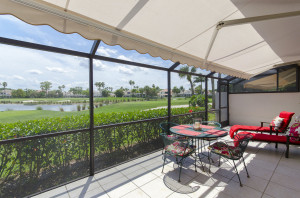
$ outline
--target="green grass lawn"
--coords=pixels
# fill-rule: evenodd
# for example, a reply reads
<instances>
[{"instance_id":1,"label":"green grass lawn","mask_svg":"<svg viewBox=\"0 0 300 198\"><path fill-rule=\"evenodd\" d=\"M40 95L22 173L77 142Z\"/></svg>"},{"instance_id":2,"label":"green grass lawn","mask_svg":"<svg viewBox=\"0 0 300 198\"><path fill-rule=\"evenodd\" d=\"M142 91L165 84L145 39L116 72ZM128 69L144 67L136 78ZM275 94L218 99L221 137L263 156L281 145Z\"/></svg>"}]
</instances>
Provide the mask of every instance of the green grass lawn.
<instances>
[{"instance_id":1,"label":"green grass lawn","mask_svg":"<svg viewBox=\"0 0 300 198\"><path fill-rule=\"evenodd\" d=\"M34 110L32 111L8 111L0 112L0 122L3 123L10 123L19 121L23 121L43 118L50 117L58 117L74 115L83 114L88 114L89 110L82 111L78 112L77 111L71 112L47 111L49 110ZM101 112L105 113L112 112L126 112L149 109L163 106L167 106L167 101L165 98L164 100L150 101L129 102L125 102L113 104L97 108L95 108L95 113L99 113ZM184 105L188 104L189 99L179 98L181 99L173 99L171 102L172 105Z\"/></svg>"}]
</instances>

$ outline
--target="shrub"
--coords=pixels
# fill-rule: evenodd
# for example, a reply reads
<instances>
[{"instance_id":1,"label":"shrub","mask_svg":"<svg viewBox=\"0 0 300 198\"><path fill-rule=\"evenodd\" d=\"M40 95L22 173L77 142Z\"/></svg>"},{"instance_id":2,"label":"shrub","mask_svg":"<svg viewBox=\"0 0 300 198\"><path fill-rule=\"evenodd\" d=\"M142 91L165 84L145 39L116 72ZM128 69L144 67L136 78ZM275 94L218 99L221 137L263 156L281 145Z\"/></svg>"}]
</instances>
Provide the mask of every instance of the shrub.
<instances>
[{"instance_id":1,"label":"shrub","mask_svg":"<svg viewBox=\"0 0 300 198\"><path fill-rule=\"evenodd\" d=\"M117 97L121 97L125 94L124 93L122 89L119 89L115 91L116 98Z\"/></svg>"},{"instance_id":2,"label":"shrub","mask_svg":"<svg viewBox=\"0 0 300 198\"><path fill-rule=\"evenodd\" d=\"M77 105L77 111L80 111L81 110L81 106L79 105Z\"/></svg>"},{"instance_id":3,"label":"shrub","mask_svg":"<svg viewBox=\"0 0 300 198\"><path fill-rule=\"evenodd\" d=\"M61 107L59 108L61 112L64 112L64 109Z\"/></svg>"},{"instance_id":4,"label":"shrub","mask_svg":"<svg viewBox=\"0 0 300 198\"><path fill-rule=\"evenodd\" d=\"M195 107L197 106L202 107L205 105L205 96L200 94L198 95L193 95L190 100L189 103L190 106Z\"/></svg>"},{"instance_id":5,"label":"shrub","mask_svg":"<svg viewBox=\"0 0 300 198\"><path fill-rule=\"evenodd\" d=\"M65 170L78 163L85 163L88 161L89 139L88 133L81 132L79 133L43 138L36 140L25 141L21 143L0 145L0 159L7 159L2 161L1 167L5 167L0 172L0 197L8 197L1 194L2 189L14 189L16 185L26 190L26 185L20 184L19 179L22 175L23 179L30 178L30 180L24 180L24 183L28 182L35 185L40 185L39 179L47 178L48 171L54 179L59 179L58 174L69 174ZM159 123L163 120L155 120L153 121L95 130L95 157L108 154L119 154L118 159L127 154L137 145L143 146L151 144L151 142L159 140L159 132L160 134ZM82 115L48 118L12 123L0 123L0 139L11 139L20 137L37 135L77 129L89 128L89 114ZM167 116L167 109L156 109L152 110L118 113L96 113L94 116L94 122L95 126L149 119ZM186 116L174 117L171 121L179 123L191 123L193 116L199 117L199 115L189 114ZM185 114L191 109L195 112L204 110L202 107L190 108L178 108L172 109L172 115ZM15 160L17 156L22 156L22 160ZM61 182L52 180L53 184Z\"/></svg>"},{"instance_id":6,"label":"shrub","mask_svg":"<svg viewBox=\"0 0 300 198\"><path fill-rule=\"evenodd\" d=\"M40 106L38 106L37 105L36 110L42 110L44 109Z\"/></svg>"}]
</instances>

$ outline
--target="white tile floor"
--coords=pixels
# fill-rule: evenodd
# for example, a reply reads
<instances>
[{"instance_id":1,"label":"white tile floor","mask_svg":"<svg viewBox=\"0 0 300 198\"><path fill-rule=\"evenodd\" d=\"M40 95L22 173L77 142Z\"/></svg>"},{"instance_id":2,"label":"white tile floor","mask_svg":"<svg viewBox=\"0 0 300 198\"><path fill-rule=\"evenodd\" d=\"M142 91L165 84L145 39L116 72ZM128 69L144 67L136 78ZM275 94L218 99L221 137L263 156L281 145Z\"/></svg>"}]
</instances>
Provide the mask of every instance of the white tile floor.
<instances>
[{"instance_id":1,"label":"white tile floor","mask_svg":"<svg viewBox=\"0 0 300 198\"><path fill-rule=\"evenodd\" d=\"M83 197L105 197L109 198L120 197L128 198L145 197L151 197L156 198L165 197L174 198L178 197L183 198L187 197L236 198L300 198L300 147L290 146L290 158L284 158L285 145L280 145L277 150L273 144L250 142L244 156L250 176L248 179L245 170L242 164L237 165L243 185L245 186L240 187L237 177L232 166L228 163L222 162L221 167L217 167L217 163L211 167L211 174L208 173L208 161L204 159L206 168L204 173L197 164L197 172L194 171L193 159L187 159L184 166L181 177L181 183L177 182L179 170L170 159L162 174L162 158L161 151L154 153L119 166L69 184L35 196L37 198L54 197L52 198L64 197L68 198ZM214 156L216 162L218 158Z\"/></svg>"}]
</instances>

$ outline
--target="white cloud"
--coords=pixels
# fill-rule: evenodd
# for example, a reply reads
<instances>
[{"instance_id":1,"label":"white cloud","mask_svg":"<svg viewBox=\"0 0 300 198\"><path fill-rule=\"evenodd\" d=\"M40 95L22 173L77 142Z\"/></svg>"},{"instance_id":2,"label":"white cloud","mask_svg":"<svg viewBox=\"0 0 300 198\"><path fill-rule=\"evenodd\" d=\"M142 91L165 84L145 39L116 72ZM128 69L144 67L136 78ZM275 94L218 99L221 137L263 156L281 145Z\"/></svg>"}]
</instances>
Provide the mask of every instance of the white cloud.
<instances>
[{"instance_id":1,"label":"white cloud","mask_svg":"<svg viewBox=\"0 0 300 198\"><path fill-rule=\"evenodd\" d=\"M46 67L47 70L53 72L66 73L67 71L62 68L58 67Z\"/></svg>"},{"instance_id":2,"label":"white cloud","mask_svg":"<svg viewBox=\"0 0 300 198\"><path fill-rule=\"evenodd\" d=\"M43 73L44 72L40 72L42 71L35 69L30 70L26 71L31 74L39 75Z\"/></svg>"},{"instance_id":3,"label":"white cloud","mask_svg":"<svg viewBox=\"0 0 300 198\"><path fill-rule=\"evenodd\" d=\"M25 80L25 78L21 76L17 75L13 75L12 78L18 80Z\"/></svg>"},{"instance_id":4,"label":"white cloud","mask_svg":"<svg viewBox=\"0 0 300 198\"><path fill-rule=\"evenodd\" d=\"M99 71L103 71L107 66L102 62L98 60L95 60L94 63L94 69Z\"/></svg>"},{"instance_id":5,"label":"white cloud","mask_svg":"<svg viewBox=\"0 0 300 198\"><path fill-rule=\"evenodd\" d=\"M119 66L117 70L118 70L118 72L128 75L132 75L134 72L133 73L132 69L130 69L124 66Z\"/></svg>"},{"instance_id":6,"label":"white cloud","mask_svg":"<svg viewBox=\"0 0 300 198\"><path fill-rule=\"evenodd\" d=\"M133 61L129 58L124 56L125 55L121 55L116 58L128 61Z\"/></svg>"},{"instance_id":7,"label":"white cloud","mask_svg":"<svg viewBox=\"0 0 300 198\"><path fill-rule=\"evenodd\" d=\"M85 68L89 68L89 65L87 61L81 61L80 60L79 65Z\"/></svg>"},{"instance_id":8,"label":"white cloud","mask_svg":"<svg viewBox=\"0 0 300 198\"><path fill-rule=\"evenodd\" d=\"M75 82L67 84L66 85L67 90L68 89L72 87L83 87L83 89L85 89L89 87L89 82L87 81L77 81L79 82Z\"/></svg>"},{"instance_id":9,"label":"white cloud","mask_svg":"<svg viewBox=\"0 0 300 198\"><path fill-rule=\"evenodd\" d=\"M95 60L94 63L94 70L101 71L103 71L106 67L107 69L107 65L103 63L103 62L99 60ZM85 68L89 69L89 63L86 61L81 61L80 60L79 65Z\"/></svg>"},{"instance_id":10,"label":"white cloud","mask_svg":"<svg viewBox=\"0 0 300 198\"><path fill-rule=\"evenodd\" d=\"M111 54L116 54L117 52L117 50L109 49L110 48L105 48L102 46L100 46L97 51L97 53L99 53L101 55L108 56L106 57L110 57L113 55Z\"/></svg>"},{"instance_id":11,"label":"white cloud","mask_svg":"<svg viewBox=\"0 0 300 198\"><path fill-rule=\"evenodd\" d=\"M12 37L17 40L19 40L33 43L37 43L37 41L32 38L28 37L16 36Z\"/></svg>"}]
</instances>

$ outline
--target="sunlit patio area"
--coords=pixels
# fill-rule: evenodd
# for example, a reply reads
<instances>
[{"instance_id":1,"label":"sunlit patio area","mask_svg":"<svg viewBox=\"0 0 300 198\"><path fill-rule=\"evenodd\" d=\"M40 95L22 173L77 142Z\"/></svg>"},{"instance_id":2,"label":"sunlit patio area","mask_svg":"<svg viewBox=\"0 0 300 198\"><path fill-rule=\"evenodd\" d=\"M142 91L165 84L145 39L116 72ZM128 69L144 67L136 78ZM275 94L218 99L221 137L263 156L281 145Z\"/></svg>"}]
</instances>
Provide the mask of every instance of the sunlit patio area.
<instances>
[{"instance_id":1,"label":"sunlit patio area","mask_svg":"<svg viewBox=\"0 0 300 198\"><path fill-rule=\"evenodd\" d=\"M254 198L297 198L300 192L299 188L300 164L300 148L296 146L290 146L290 158L284 158L285 145L280 145L276 150L274 144L250 142L244 155L245 161L251 178L247 178L243 164L238 164L238 169L244 187L240 187L237 176L232 165L221 159L221 167L217 166L218 156L212 156L214 163L211 168L211 174L208 170L208 160L204 158L205 173L197 163L197 172L194 171L194 160L188 157L183 169L180 184L178 181L178 168L170 158L162 174L162 155L161 151L157 151L150 154L125 163L96 174L59 187L35 196L36 198L53 197L64 197L68 198L79 197L129 197L151 197L155 198L164 197L190 197L233 198L237 197ZM229 138L221 138L225 141Z\"/></svg>"}]
</instances>

